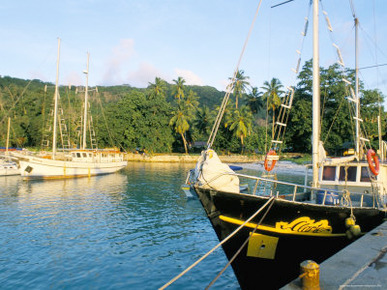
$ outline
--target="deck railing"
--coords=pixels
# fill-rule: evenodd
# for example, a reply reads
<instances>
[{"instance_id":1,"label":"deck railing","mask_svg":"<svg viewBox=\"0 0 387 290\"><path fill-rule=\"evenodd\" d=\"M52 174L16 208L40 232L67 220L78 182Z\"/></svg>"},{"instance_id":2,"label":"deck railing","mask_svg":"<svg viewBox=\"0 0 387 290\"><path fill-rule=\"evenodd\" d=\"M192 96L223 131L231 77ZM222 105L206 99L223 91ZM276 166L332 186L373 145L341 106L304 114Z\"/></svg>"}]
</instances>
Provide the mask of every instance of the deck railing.
<instances>
[{"instance_id":1,"label":"deck railing","mask_svg":"<svg viewBox=\"0 0 387 290\"><path fill-rule=\"evenodd\" d=\"M383 208L386 206L380 204L374 194L348 191L349 190L339 190L313 187L306 185L298 184L290 182L276 180L267 178L236 173L227 172L218 175L205 183L201 185L203 186L207 185L211 187L211 183L221 176L227 175L231 175L250 180L255 180L254 188L250 194L255 195L266 195L278 197L293 201L318 201L317 204L322 205L343 206ZM269 194L262 194L262 192L257 192L259 183L270 184L274 185L275 189L277 186L287 187L290 189L288 190L281 189L281 194L279 190L275 192L271 189ZM188 174L186 181L187 182L191 179ZM283 193L283 191L290 192L288 193Z\"/></svg>"}]
</instances>

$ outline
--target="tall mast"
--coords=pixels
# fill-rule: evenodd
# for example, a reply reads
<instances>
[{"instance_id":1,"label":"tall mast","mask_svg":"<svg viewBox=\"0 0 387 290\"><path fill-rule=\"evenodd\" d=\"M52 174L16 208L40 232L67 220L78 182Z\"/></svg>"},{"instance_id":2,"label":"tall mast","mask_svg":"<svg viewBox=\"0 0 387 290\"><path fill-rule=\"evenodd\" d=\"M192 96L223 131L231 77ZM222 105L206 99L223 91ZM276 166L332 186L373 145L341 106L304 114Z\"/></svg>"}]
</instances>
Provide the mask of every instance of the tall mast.
<instances>
[{"instance_id":1,"label":"tall mast","mask_svg":"<svg viewBox=\"0 0 387 290\"><path fill-rule=\"evenodd\" d=\"M86 84L85 91L84 110L84 117L83 136L83 142L82 149L85 150L86 148L86 138L87 124L87 120L88 102L88 82L89 64L89 53L87 53L87 68L84 72L86 75Z\"/></svg>"},{"instance_id":2,"label":"tall mast","mask_svg":"<svg viewBox=\"0 0 387 290\"><path fill-rule=\"evenodd\" d=\"M354 18L355 26L355 93L356 97L355 95L356 104L355 102L356 110L356 115L355 119L356 123L356 153L359 159L360 159L360 111L359 84L359 77L358 56L358 18Z\"/></svg>"},{"instance_id":3,"label":"tall mast","mask_svg":"<svg viewBox=\"0 0 387 290\"><path fill-rule=\"evenodd\" d=\"M52 158L55 159L56 151L57 143L56 145L57 133L57 120L58 102L59 92L58 87L59 73L59 69L60 49L60 38L58 38L58 46L57 59L56 78L55 92L54 101L54 114L53 133L52 152Z\"/></svg>"},{"instance_id":4,"label":"tall mast","mask_svg":"<svg viewBox=\"0 0 387 290\"><path fill-rule=\"evenodd\" d=\"M10 125L10 117L8 117L8 122L7 135L6 146L6 150L5 154L8 155L9 141Z\"/></svg>"},{"instance_id":5,"label":"tall mast","mask_svg":"<svg viewBox=\"0 0 387 290\"><path fill-rule=\"evenodd\" d=\"M318 172L319 152L320 130L320 86L319 63L319 38L318 34L319 30L318 0L313 0L313 101L312 114L313 118L312 125L312 153L313 175L313 179L312 186L317 188L318 184Z\"/></svg>"}]
</instances>

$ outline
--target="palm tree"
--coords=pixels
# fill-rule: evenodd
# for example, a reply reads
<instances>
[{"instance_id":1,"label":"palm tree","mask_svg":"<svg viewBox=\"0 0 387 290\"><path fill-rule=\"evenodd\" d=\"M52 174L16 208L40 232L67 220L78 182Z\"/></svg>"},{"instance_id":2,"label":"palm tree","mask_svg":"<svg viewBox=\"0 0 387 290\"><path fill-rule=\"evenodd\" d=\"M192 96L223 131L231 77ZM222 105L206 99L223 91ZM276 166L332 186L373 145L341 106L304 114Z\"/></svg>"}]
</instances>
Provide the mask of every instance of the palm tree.
<instances>
[{"instance_id":1,"label":"palm tree","mask_svg":"<svg viewBox=\"0 0 387 290\"><path fill-rule=\"evenodd\" d=\"M252 124L252 114L248 106L244 105L239 109L235 109L231 114L227 114L226 117L225 127L227 128L228 127L230 131L232 131L236 137L240 138L242 147L242 151L243 153L244 145L244 138L251 134Z\"/></svg>"},{"instance_id":2,"label":"palm tree","mask_svg":"<svg viewBox=\"0 0 387 290\"><path fill-rule=\"evenodd\" d=\"M150 91L149 94L150 99L155 99L160 96L165 97L166 85L165 81L158 77L155 78L155 83L153 83L149 82L148 90Z\"/></svg>"},{"instance_id":3,"label":"palm tree","mask_svg":"<svg viewBox=\"0 0 387 290\"><path fill-rule=\"evenodd\" d=\"M243 94L245 94L247 90L247 87L251 84L246 80L250 78L249 77L244 75L244 71L242 70L238 70L236 74L235 79L233 83L233 94L235 95L236 99L236 108L238 108L238 98L242 98L243 96ZM233 78L228 78L231 80L233 80Z\"/></svg>"},{"instance_id":4,"label":"palm tree","mask_svg":"<svg viewBox=\"0 0 387 290\"><path fill-rule=\"evenodd\" d=\"M209 135L210 127L210 123L211 117L209 107L205 106L201 107L203 108L198 108L198 110L196 112L196 117L194 123L195 127L198 129L199 133L205 135Z\"/></svg>"},{"instance_id":5,"label":"palm tree","mask_svg":"<svg viewBox=\"0 0 387 290\"><path fill-rule=\"evenodd\" d=\"M254 113L258 113L258 112L263 106L263 102L262 98L263 92L260 92L257 87L252 87L252 91L251 92L248 96L248 104L253 114Z\"/></svg>"},{"instance_id":6,"label":"palm tree","mask_svg":"<svg viewBox=\"0 0 387 290\"><path fill-rule=\"evenodd\" d=\"M266 100L267 106L267 110L271 109L272 111L272 133L274 139L274 137L275 112L276 108L280 106L281 104L281 94L282 96L283 92L281 89L283 86L278 78L273 78L270 82L266 81L264 82L264 86L261 88L266 91L263 95L263 96Z\"/></svg>"},{"instance_id":7,"label":"palm tree","mask_svg":"<svg viewBox=\"0 0 387 290\"><path fill-rule=\"evenodd\" d=\"M188 154L187 142L185 137L185 133L189 130L190 126L188 120L191 120L193 116L192 115L192 110L187 106L183 100L179 100L178 105L176 110L172 112L172 117L170 120L169 125L172 126L176 133L180 134L181 138L182 138L185 150L185 153Z\"/></svg>"},{"instance_id":8,"label":"palm tree","mask_svg":"<svg viewBox=\"0 0 387 290\"><path fill-rule=\"evenodd\" d=\"M185 103L187 106L194 110L197 110L199 105L198 97L196 93L194 91L190 90L187 96L186 95Z\"/></svg>"},{"instance_id":9,"label":"palm tree","mask_svg":"<svg viewBox=\"0 0 387 290\"><path fill-rule=\"evenodd\" d=\"M178 77L178 78L176 81L175 79L173 80L175 83L175 92L176 90L175 98L179 100L182 99L184 99L184 91L185 87L184 85L185 81L183 77Z\"/></svg>"}]
</instances>

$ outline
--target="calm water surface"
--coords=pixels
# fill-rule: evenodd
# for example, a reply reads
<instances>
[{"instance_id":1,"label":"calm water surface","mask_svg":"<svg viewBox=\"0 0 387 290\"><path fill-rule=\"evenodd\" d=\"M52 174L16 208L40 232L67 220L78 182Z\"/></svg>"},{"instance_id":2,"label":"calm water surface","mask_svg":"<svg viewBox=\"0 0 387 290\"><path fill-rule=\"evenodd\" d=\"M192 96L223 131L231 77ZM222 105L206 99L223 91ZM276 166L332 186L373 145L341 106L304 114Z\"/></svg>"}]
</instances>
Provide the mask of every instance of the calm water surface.
<instances>
[{"instance_id":1,"label":"calm water surface","mask_svg":"<svg viewBox=\"0 0 387 290\"><path fill-rule=\"evenodd\" d=\"M194 165L131 163L126 169L116 174L89 178L41 181L22 181L20 177L0 177L0 289L157 289L184 270L217 244L218 240L198 200L188 200L180 189L187 173ZM215 277L227 262L224 252L220 248L168 289L204 289ZM214 285L211 289L240 289L235 277L230 267ZM240 173L258 173L253 171L244 170Z\"/></svg>"},{"instance_id":2,"label":"calm water surface","mask_svg":"<svg viewBox=\"0 0 387 290\"><path fill-rule=\"evenodd\" d=\"M163 285L198 259L218 243L216 236L198 200L187 200L180 187L192 165L132 163L124 170L116 174L82 179L39 181L23 181L18 177L0 177L0 289L155 289ZM220 248L182 278L173 284L169 289L204 289L228 261ZM214 285L212 289L239 289L238 284L231 269L228 269Z\"/></svg>"}]
</instances>

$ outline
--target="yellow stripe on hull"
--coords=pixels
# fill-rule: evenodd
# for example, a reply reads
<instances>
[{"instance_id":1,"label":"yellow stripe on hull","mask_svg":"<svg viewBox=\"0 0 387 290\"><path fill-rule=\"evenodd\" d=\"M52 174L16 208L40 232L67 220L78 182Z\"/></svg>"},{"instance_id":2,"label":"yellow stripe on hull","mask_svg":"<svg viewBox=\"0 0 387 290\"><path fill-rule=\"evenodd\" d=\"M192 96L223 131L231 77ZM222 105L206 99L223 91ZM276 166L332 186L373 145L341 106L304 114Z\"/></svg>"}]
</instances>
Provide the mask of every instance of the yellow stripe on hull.
<instances>
[{"instance_id":1,"label":"yellow stripe on hull","mask_svg":"<svg viewBox=\"0 0 387 290\"><path fill-rule=\"evenodd\" d=\"M81 178L94 176L101 175L106 175L109 173L106 173L102 174L95 174L91 175L87 174L77 175L67 175L59 176L61 175L55 176L25 176L24 175L23 180L45 180L64 179L68 179Z\"/></svg>"},{"instance_id":2,"label":"yellow stripe on hull","mask_svg":"<svg viewBox=\"0 0 387 290\"><path fill-rule=\"evenodd\" d=\"M346 236L346 233L338 234L331 233L331 228L329 225L327 220L323 220L316 222L308 217L301 217L289 223L285 222L277 222L275 227L272 227L260 225L257 228L257 224L253 223L246 223L245 227L251 228L265 231L279 234L296 235L306 236L327 237L335 237ZM228 217L223 215L218 216L222 221L237 225L242 225L245 221L233 218Z\"/></svg>"}]
</instances>

